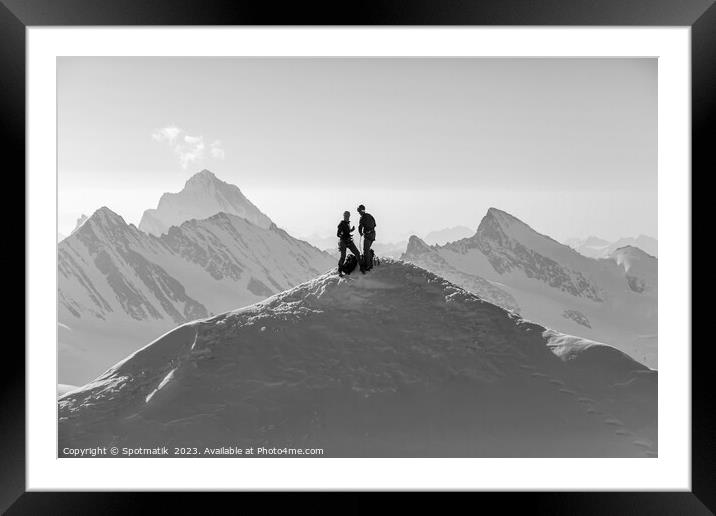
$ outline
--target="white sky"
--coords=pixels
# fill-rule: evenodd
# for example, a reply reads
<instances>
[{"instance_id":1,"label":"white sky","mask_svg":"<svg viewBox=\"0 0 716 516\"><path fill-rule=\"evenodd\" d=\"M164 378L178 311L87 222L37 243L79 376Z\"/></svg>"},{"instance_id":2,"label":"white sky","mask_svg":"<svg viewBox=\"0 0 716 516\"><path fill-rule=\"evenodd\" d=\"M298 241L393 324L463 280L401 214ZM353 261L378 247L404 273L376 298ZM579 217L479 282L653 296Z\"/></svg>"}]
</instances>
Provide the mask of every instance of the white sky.
<instances>
[{"instance_id":1,"label":"white sky","mask_svg":"<svg viewBox=\"0 0 716 516\"><path fill-rule=\"evenodd\" d=\"M145 209L155 207L162 192L180 190L188 177L205 167L237 186L267 215L295 236L332 234L343 211L362 203L377 217L380 240L389 241L459 224L475 228L490 205L512 213L536 229L558 239L593 234L610 239L643 233L657 237L657 66L656 59L617 59L353 58L73 58L58 58L58 129L59 232L69 234L79 216L106 205L136 225ZM171 131L157 132L170 126L182 129L170 146Z\"/></svg>"}]
</instances>

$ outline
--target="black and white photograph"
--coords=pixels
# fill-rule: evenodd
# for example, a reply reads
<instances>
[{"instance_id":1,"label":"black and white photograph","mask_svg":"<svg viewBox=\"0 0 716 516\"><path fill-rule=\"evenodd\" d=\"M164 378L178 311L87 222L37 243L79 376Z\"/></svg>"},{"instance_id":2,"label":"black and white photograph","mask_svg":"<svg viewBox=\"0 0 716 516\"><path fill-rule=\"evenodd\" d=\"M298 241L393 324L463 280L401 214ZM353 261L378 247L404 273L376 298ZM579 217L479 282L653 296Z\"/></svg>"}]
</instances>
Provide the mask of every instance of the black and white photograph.
<instances>
[{"instance_id":1,"label":"black and white photograph","mask_svg":"<svg viewBox=\"0 0 716 516\"><path fill-rule=\"evenodd\" d=\"M289 492L293 511L361 513L379 510L372 493L468 493L481 509L536 514L712 514L716 506L711 344L693 330L710 322L692 288L708 289L708 276L693 272L693 242L707 242L707 216L693 214L694 194L707 194L695 181L713 170L715 0L562 2L387 0L356 6L230 2L62 0L0 0L0 115L6 174L5 281L19 280L24 258L24 325L18 323L15 289L7 285L0 438L0 514L143 514L157 511L206 511L208 493L244 513L265 491L269 510L277 511L275 493ZM336 504L310 496L322 492L348 494ZM418 509L429 510L429 497L420 496ZM24 214L24 237L14 218ZM14 207L24 190L25 210Z\"/></svg>"},{"instance_id":2,"label":"black and white photograph","mask_svg":"<svg viewBox=\"0 0 716 516\"><path fill-rule=\"evenodd\" d=\"M258 458L267 457L358 458L637 458L652 462L659 457L658 398L658 59L651 57L64 57L57 57L57 454L63 458Z\"/></svg>"}]
</instances>

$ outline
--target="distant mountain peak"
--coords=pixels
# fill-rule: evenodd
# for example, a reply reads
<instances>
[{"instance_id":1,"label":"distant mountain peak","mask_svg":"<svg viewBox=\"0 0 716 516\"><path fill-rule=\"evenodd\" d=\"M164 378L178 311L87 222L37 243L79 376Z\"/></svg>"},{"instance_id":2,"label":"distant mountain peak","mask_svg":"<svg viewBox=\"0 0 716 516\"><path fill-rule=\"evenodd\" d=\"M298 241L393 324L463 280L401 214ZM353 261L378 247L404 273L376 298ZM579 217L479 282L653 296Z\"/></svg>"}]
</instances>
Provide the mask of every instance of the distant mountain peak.
<instances>
[{"instance_id":1,"label":"distant mountain peak","mask_svg":"<svg viewBox=\"0 0 716 516\"><path fill-rule=\"evenodd\" d=\"M584 241L584 245L598 245L602 246L607 245L610 243L608 241L596 236L592 235L587 237Z\"/></svg>"},{"instance_id":2,"label":"distant mountain peak","mask_svg":"<svg viewBox=\"0 0 716 516\"><path fill-rule=\"evenodd\" d=\"M424 242L430 245L443 245L449 242L456 241L473 236L475 232L475 229L464 226L456 226L428 232L423 238Z\"/></svg>"},{"instance_id":3,"label":"distant mountain peak","mask_svg":"<svg viewBox=\"0 0 716 516\"><path fill-rule=\"evenodd\" d=\"M516 223L531 230L531 228L512 215L506 212L493 207L490 207L478 226L477 231L473 238L480 238L480 236L488 233L494 236L498 233L507 233Z\"/></svg>"},{"instance_id":4,"label":"distant mountain peak","mask_svg":"<svg viewBox=\"0 0 716 516\"><path fill-rule=\"evenodd\" d=\"M87 215L83 214L77 219L75 227L71 233L73 233L79 229L88 219Z\"/></svg>"},{"instance_id":5,"label":"distant mountain peak","mask_svg":"<svg viewBox=\"0 0 716 516\"><path fill-rule=\"evenodd\" d=\"M141 230L156 236L166 233L171 226L178 226L191 219L205 219L222 212L241 217L258 226L267 229L271 227L272 223L271 219L259 210L250 200L246 198L237 186L223 181L217 177L209 170L204 169L189 178L180 192L163 194L156 209L150 209L145 211L139 226Z\"/></svg>"},{"instance_id":6,"label":"distant mountain peak","mask_svg":"<svg viewBox=\"0 0 716 516\"><path fill-rule=\"evenodd\" d=\"M505 230L515 224L518 224L531 230L533 229L513 215L507 212L494 207L490 207L478 227L478 232L480 226L494 222L498 224Z\"/></svg>"},{"instance_id":7,"label":"distant mountain peak","mask_svg":"<svg viewBox=\"0 0 716 516\"><path fill-rule=\"evenodd\" d=\"M527 228L530 232L534 231L530 227L523 223L518 219L507 212L491 207L479 223L476 234L471 239L479 241L487 237L494 240L502 241L502 236L508 233L511 228L517 224L521 227Z\"/></svg>"},{"instance_id":8,"label":"distant mountain peak","mask_svg":"<svg viewBox=\"0 0 716 516\"><path fill-rule=\"evenodd\" d=\"M508 215L509 215L509 213L494 207L489 207L487 212L486 215L491 216L497 216L501 214Z\"/></svg>"},{"instance_id":9,"label":"distant mountain peak","mask_svg":"<svg viewBox=\"0 0 716 516\"><path fill-rule=\"evenodd\" d=\"M416 235L411 235L408 241L408 244L405 253L408 254L417 254L431 250L432 248Z\"/></svg>"},{"instance_id":10,"label":"distant mountain peak","mask_svg":"<svg viewBox=\"0 0 716 516\"><path fill-rule=\"evenodd\" d=\"M106 206L102 206L93 213L87 220L96 222L102 225L126 225L125 219L118 214Z\"/></svg>"},{"instance_id":11,"label":"distant mountain peak","mask_svg":"<svg viewBox=\"0 0 716 516\"><path fill-rule=\"evenodd\" d=\"M105 241L107 238L110 241L120 235L124 234L132 228L124 219L124 218L106 206L103 206L96 210L77 228L76 228L66 240L72 237L76 237L84 241Z\"/></svg>"},{"instance_id":12,"label":"distant mountain peak","mask_svg":"<svg viewBox=\"0 0 716 516\"><path fill-rule=\"evenodd\" d=\"M566 241L567 244L581 254L591 258L610 258L618 249L629 246L636 248L655 258L658 257L658 242L655 238L642 234L637 237L622 237L615 241L611 242L595 236L590 236L586 238L571 238Z\"/></svg>"},{"instance_id":13,"label":"distant mountain peak","mask_svg":"<svg viewBox=\"0 0 716 516\"><path fill-rule=\"evenodd\" d=\"M508 238L516 240L527 246L547 256L556 249L558 253L577 254L572 248L559 242L547 235L539 232L520 219L505 211L491 207L483 218L473 239L481 240L485 238L494 239L501 243L505 243L503 239Z\"/></svg>"},{"instance_id":14,"label":"distant mountain peak","mask_svg":"<svg viewBox=\"0 0 716 516\"><path fill-rule=\"evenodd\" d=\"M186 185L201 183L214 182L214 181L222 183L224 181L220 181L215 174L207 169L204 169L190 177L186 182Z\"/></svg>"},{"instance_id":15,"label":"distant mountain peak","mask_svg":"<svg viewBox=\"0 0 716 516\"><path fill-rule=\"evenodd\" d=\"M509 213L503 210L493 207L489 207L485 217L491 217L501 219L509 220L513 220L520 221L516 217Z\"/></svg>"}]
</instances>

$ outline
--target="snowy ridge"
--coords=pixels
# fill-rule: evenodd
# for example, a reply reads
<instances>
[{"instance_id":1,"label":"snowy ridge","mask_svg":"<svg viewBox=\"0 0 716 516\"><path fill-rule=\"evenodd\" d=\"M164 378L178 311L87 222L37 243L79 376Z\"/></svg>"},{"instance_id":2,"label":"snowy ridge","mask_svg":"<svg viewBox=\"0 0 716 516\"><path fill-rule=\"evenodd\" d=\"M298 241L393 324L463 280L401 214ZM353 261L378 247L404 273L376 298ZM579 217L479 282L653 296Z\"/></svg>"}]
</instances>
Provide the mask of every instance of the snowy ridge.
<instances>
[{"instance_id":1,"label":"snowy ridge","mask_svg":"<svg viewBox=\"0 0 716 516\"><path fill-rule=\"evenodd\" d=\"M93 382L60 397L60 448L97 443L109 446L221 446L229 442L238 446L262 445L325 448L326 456L655 456L656 452L656 373L609 346L553 332L521 318L413 264L386 260L367 274L341 278L330 272L250 306L182 325L118 363Z\"/></svg>"},{"instance_id":2,"label":"snowy ridge","mask_svg":"<svg viewBox=\"0 0 716 516\"><path fill-rule=\"evenodd\" d=\"M509 310L519 311L519 305L513 296L496 284L485 279L478 275L462 272L451 265L433 248L416 236L411 236L402 259L411 262L418 263L427 269L492 303Z\"/></svg>"}]
</instances>

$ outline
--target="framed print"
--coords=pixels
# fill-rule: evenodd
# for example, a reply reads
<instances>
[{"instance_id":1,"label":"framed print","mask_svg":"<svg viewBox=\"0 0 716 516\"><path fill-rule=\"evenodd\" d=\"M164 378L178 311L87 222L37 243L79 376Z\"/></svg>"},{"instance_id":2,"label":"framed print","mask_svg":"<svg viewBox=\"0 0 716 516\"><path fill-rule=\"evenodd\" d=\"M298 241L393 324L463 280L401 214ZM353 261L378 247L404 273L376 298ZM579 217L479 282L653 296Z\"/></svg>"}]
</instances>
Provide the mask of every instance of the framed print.
<instances>
[{"instance_id":1,"label":"framed print","mask_svg":"<svg viewBox=\"0 0 716 516\"><path fill-rule=\"evenodd\" d=\"M531 510L558 512L708 513L715 506L708 345L692 343L691 170L709 164L708 128L713 122L714 9L708 1L662 7L638 2L596 10L589 2L505 10L504 4L400 6L387 2L345 15L204 6L190 2L81 9L79 3L5 2L2 11L3 116L9 152L26 172L26 345L6 377L4 505L12 513L85 510L132 510L138 507L118 493L87 496L82 491L526 491Z\"/></svg>"}]
</instances>

